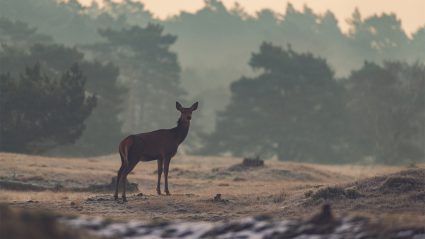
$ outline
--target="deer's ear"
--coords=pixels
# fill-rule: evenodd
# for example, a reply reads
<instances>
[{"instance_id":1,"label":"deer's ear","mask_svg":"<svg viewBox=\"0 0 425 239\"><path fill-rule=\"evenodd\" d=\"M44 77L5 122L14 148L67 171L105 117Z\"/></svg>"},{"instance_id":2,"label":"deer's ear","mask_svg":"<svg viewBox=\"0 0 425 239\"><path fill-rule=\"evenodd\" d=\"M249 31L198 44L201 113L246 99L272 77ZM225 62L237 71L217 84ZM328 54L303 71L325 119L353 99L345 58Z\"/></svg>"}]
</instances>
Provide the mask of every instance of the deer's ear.
<instances>
[{"instance_id":1,"label":"deer's ear","mask_svg":"<svg viewBox=\"0 0 425 239\"><path fill-rule=\"evenodd\" d=\"M180 111L183 109L182 105L178 102L176 100L176 108L179 112Z\"/></svg>"},{"instance_id":2,"label":"deer's ear","mask_svg":"<svg viewBox=\"0 0 425 239\"><path fill-rule=\"evenodd\" d=\"M194 103L191 107L192 112L193 111L197 109L198 107L198 102Z\"/></svg>"}]
</instances>

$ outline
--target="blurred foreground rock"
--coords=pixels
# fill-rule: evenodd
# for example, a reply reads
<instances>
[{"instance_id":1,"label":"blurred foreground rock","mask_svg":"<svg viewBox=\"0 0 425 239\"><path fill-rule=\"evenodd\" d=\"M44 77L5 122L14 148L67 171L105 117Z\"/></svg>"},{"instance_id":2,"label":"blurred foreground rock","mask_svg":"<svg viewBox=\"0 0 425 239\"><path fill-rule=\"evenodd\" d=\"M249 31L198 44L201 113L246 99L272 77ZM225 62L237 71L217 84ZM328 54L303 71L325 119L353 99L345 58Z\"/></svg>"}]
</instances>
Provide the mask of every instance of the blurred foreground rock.
<instances>
[{"instance_id":1,"label":"blurred foreground rock","mask_svg":"<svg viewBox=\"0 0 425 239\"><path fill-rule=\"evenodd\" d=\"M269 216L260 216L220 223L202 222L161 222L147 223L134 221L126 223L121 222L117 223L100 219L78 218L68 219L63 217L60 221L65 225L69 225L75 228L84 228L95 235L108 238L171 238L313 238L317 239L334 238L400 238L408 238L421 239L425 238L425 227L409 228L388 228L383 225L374 224L369 222L368 218L357 217L351 218L347 217L343 218L335 218L332 214L331 209L329 205L324 205L321 212L306 221L295 220L273 221Z\"/></svg>"},{"instance_id":2,"label":"blurred foreground rock","mask_svg":"<svg viewBox=\"0 0 425 239\"><path fill-rule=\"evenodd\" d=\"M3 239L81 239L79 238L90 239L100 238L92 234L90 234L84 230L77 230L65 224L59 223L58 220L59 216L54 214L43 211L25 210L19 210L11 209L5 205L0 205L0 238Z\"/></svg>"}]
</instances>

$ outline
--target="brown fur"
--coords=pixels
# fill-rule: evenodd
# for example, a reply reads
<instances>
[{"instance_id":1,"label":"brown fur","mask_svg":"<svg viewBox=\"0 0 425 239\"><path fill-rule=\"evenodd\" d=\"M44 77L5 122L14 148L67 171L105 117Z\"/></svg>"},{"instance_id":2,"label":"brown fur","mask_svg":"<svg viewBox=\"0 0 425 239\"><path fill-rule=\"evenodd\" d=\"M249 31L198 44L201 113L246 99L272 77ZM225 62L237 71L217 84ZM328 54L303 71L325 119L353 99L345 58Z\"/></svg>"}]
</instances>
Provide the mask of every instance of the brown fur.
<instances>
[{"instance_id":1,"label":"brown fur","mask_svg":"<svg viewBox=\"0 0 425 239\"><path fill-rule=\"evenodd\" d=\"M192 112L197 109L198 101L189 108L185 108L180 105L180 103L176 102L176 107L181 113L177 126L170 129L162 129L150 132L131 135L122 140L119 146L119 151L121 159L121 166L118 173L114 198L118 200L118 189L119 181L123 179L123 191L122 196L124 201L126 201L126 183L127 175L132 171L139 161L150 161L157 160L158 172L157 193L161 195L160 184L162 172L164 172L165 182L165 194L170 195L168 188L168 175L170 160L176 154L178 147L185 139L188 133Z\"/></svg>"}]
</instances>

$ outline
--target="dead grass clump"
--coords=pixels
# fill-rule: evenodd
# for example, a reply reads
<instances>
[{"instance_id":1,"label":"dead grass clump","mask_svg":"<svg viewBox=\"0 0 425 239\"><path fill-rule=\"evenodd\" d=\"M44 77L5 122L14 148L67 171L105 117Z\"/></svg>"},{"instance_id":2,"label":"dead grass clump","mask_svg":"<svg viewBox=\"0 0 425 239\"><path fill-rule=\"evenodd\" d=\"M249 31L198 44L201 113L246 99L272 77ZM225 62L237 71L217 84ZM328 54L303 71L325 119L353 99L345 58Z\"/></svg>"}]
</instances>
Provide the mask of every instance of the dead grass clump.
<instances>
[{"instance_id":1,"label":"dead grass clump","mask_svg":"<svg viewBox=\"0 0 425 239\"><path fill-rule=\"evenodd\" d=\"M89 197L85 199L85 202L100 202L115 201L112 197L112 195L108 194L107 195L103 194L104 195L97 195ZM146 196L142 193L140 193L135 196L140 197Z\"/></svg>"},{"instance_id":2,"label":"dead grass clump","mask_svg":"<svg viewBox=\"0 0 425 239\"><path fill-rule=\"evenodd\" d=\"M408 164L407 167L408 168L412 168L410 169L417 168L418 168L417 164L414 162L412 162Z\"/></svg>"},{"instance_id":3,"label":"dead grass clump","mask_svg":"<svg viewBox=\"0 0 425 239\"><path fill-rule=\"evenodd\" d=\"M42 181L40 182L47 180L41 176L31 176L29 177L25 177L20 180L26 182L31 181Z\"/></svg>"},{"instance_id":4,"label":"dead grass clump","mask_svg":"<svg viewBox=\"0 0 425 239\"><path fill-rule=\"evenodd\" d=\"M247 179L240 177L235 177L233 180L233 181L238 182L247 181Z\"/></svg>"},{"instance_id":5,"label":"dead grass clump","mask_svg":"<svg viewBox=\"0 0 425 239\"><path fill-rule=\"evenodd\" d=\"M424 191L417 193L410 196L410 199L414 201L421 202L425 203L425 191Z\"/></svg>"},{"instance_id":6,"label":"dead grass clump","mask_svg":"<svg viewBox=\"0 0 425 239\"><path fill-rule=\"evenodd\" d=\"M13 180L0 180L0 188L3 189L19 191L44 191L50 189L52 189L51 188L41 185Z\"/></svg>"},{"instance_id":7,"label":"dead grass clump","mask_svg":"<svg viewBox=\"0 0 425 239\"><path fill-rule=\"evenodd\" d=\"M420 179L414 177L406 176L392 176L387 178L379 188L380 191L385 192L405 192L414 190L422 188L425 184L425 179L420 180Z\"/></svg>"},{"instance_id":8,"label":"dead grass clump","mask_svg":"<svg viewBox=\"0 0 425 239\"><path fill-rule=\"evenodd\" d=\"M305 194L306 197L310 197L312 200L316 201L327 200L348 199L355 199L363 196L362 195L362 194L358 192L355 188L349 187L351 188L333 187L324 187L326 188L322 188L317 191L313 193L311 193Z\"/></svg>"},{"instance_id":9,"label":"dead grass clump","mask_svg":"<svg viewBox=\"0 0 425 239\"><path fill-rule=\"evenodd\" d=\"M344 190L344 194L347 198L352 199L354 199L359 198L363 196L357 189L353 187L348 187L350 188L345 188Z\"/></svg>"},{"instance_id":10,"label":"dead grass clump","mask_svg":"<svg viewBox=\"0 0 425 239\"><path fill-rule=\"evenodd\" d=\"M323 200L337 199L344 198L345 196L344 189L339 187L326 187L321 189L320 189L312 194L311 197L311 199L316 200L325 199Z\"/></svg>"},{"instance_id":11,"label":"dead grass clump","mask_svg":"<svg viewBox=\"0 0 425 239\"><path fill-rule=\"evenodd\" d=\"M44 239L48 238L63 239L77 239L82 238L93 239L98 237L90 235L73 228L69 228L57 223L57 216L48 212L21 210L13 210L4 205L0 205L0 216L1 220L0 227L0 238L15 239L29 238L36 239Z\"/></svg>"},{"instance_id":12,"label":"dead grass clump","mask_svg":"<svg viewBox=\"0 0 425 239\"><path fill-rule=\"evenodd\" d=\"M411 169L403 171L393 174L370 178L356 182L352 185L362 192L368 192L391 193L401 193L416 190L425 187L425 169Z\"/></svg>"},{"instance_id":13,"label":"dead grass clump","mask_svg":"<svg viewBox=\"0 0 425 239\"><path fill-rule=\"evenodd\" d=\"M312 191L314 190L309 190L304 193L305 198L308 198L312 196L314 192Z\"/></svg>"},{"instance_id":14,"label":"dead grass clump","mask_svg":"<svg viewBox=\"0 0 425 239\"><path fill-rule=\"evenodd\" d=\"M270 197L273 203L278 204L278 203L282 203L285 199L287 196L283 191L279 193L278 194L272 195Z\"/></svg>"},{"instance_id":15,"label":"dead grass clump","mask_svg":"<svg viewBox=\"0 0 425 239\"><path fill-rule=\"evenodd\" d=\"M17 191L38 191L36 192L45 191L53 191L55 192L66 191L87 192L85 191L94 192L109 192L115 190L116 178L114 176L109 184L92 184L87 187L65 187L60 183L52 183L47 181L33 182L13 180L0 180L0 189L3 189ZM138 191L138 186L136 183L132 183L127 180L127 190L130 192L134 192ZM119 186L122 190L123 184L121 181Z\"/></svg>"},{"instance_id":16,"label":"dead grass clump","mask_svg":"<svg viewBox=\"0 0 425 239\"><path fill-rule=\"evenodd\" d=\"M270 175L273 175L274 178L286 179L293 180L301 180L303 181L308 180L312 180L313 178L313 177L307 174L293 171L284 169L273 169L270 171Z\"/></svg>"},{"instance_id":17,"label":"dead grass clump","mask_svg":"<svg viewBox=\"0 0 425 239\"><path fill-rule=\"evenodd\" d=\"M218 171L214 172L208 173L200 177L207 179L223 179L228 178L232 176L232 173L227 171Z\"/></svg>"},{"instance_id":18,"label":"dead grass clump","mask_svg":"<svg viewBox=\"0 0 425 239\"><path fill-rule=\"evenodd\" d=\"M423 169L410 169L399 172L398 174L402 176L409 176L417 178L424 179L425 181L425 169L421 168Z\"/></svg>"},{"instance_id":19,"label":"dead grass clump","mask_svg":"<svg viewBox=\"0 0 425 239\"><path fill-rule=\"evenodd\" d=\"M242 165L246 166L247 167L260 167L264 166L264 161L262 160L258 157L254 158L244 158L243 163L242 161Z\"/></svg>"},{"instance_id":20,"label":"dead grass clump","mask_svg":"<svg viewBox=\"0 0 425 239\"><path fill-rule=\"evenodd\" d=\"M264 167L264 160L262 160L258 157L254 158L244 158L242 163L234 165L229 168L230 171L241 171L249 169Z\"/></svg>"},{"instance_id":21,"label":"dead grass clump","mask_svg":"<svg viewBox=\"0 0 425 239\"><path fill-rule=\"evenodd\" d=\"M226 203L230 201L225 199L224 200L221 196L223 195L220 194L216 194L212 200L214 202L222 203Z\"/></svg>"}]
</instances>

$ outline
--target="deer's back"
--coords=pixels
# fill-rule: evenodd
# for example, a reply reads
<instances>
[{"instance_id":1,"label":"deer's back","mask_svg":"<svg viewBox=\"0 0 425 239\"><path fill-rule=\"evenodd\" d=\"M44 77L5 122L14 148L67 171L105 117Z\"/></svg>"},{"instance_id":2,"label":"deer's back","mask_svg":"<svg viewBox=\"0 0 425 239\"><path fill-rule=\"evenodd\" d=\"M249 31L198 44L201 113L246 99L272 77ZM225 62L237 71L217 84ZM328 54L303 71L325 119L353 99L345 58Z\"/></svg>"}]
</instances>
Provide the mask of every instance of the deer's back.
<instances>
[{"instance_id":1,"label":"deer's back","mask_svg":"<svg viewBox=\"0 0 425 239\"><path fill-rule=\"evenodd\" d=\"M145 161L158 159L160 156L170 157L174 156L176 152L178 147L178 143L176 138L173 134L171 130L166 129L163 129L150 132L133 135L134 141L134 146L130 150L139 155L139 157L143 157Z\"/></svg>"}]
</instances>

